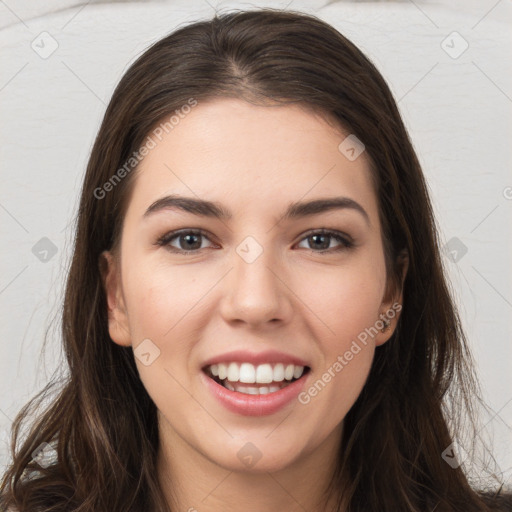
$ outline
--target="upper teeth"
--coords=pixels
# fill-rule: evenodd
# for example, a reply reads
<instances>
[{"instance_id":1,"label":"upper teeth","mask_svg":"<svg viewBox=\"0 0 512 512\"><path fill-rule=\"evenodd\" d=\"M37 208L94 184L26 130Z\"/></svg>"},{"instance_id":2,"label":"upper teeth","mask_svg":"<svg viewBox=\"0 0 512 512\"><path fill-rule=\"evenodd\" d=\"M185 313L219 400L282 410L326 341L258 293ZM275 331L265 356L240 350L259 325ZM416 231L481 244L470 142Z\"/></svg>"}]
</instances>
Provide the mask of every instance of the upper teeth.
<instances>
[{"instance_id":1,"label":"upper teeth","mask_svg":"<svg viewBox=\"0 0 512 512\"><path fill-rule=\"evenodd\" d=\"M229 363L220 363L209 366L212 375L217 376L221 380L227 379L232 382L253 383L265 383L278 382L300 378L304 371L304 366L297 366L292 364L286 365L278 363L273 366L270 364L263 364L256 366L250 363L240 363L233 362Z\"/></svg>"}]
</instances>

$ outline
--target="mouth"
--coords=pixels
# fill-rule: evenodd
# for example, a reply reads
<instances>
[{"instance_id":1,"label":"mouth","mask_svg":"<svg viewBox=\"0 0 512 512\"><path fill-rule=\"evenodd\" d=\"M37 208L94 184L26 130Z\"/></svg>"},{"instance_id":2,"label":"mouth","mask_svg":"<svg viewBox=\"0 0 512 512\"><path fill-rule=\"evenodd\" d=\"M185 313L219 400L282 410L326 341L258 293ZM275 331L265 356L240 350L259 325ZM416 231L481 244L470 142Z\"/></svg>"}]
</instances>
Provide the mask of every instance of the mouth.
<instances>
[{"instance_id":1,"label":"mouth","mask_svg":"<svg viewBox=\"0 0 512 512\"><path fill-rule=\"evenodd\" d=\"M203 368L203 372L212 380L226 389L233 392L248 395L267 395L276 393L308 374L311 368L307 366L301 366L293 364L277 363L267 363L256 365L246 362L227 362L209 365Z\"/></svg>"}]
</instances>

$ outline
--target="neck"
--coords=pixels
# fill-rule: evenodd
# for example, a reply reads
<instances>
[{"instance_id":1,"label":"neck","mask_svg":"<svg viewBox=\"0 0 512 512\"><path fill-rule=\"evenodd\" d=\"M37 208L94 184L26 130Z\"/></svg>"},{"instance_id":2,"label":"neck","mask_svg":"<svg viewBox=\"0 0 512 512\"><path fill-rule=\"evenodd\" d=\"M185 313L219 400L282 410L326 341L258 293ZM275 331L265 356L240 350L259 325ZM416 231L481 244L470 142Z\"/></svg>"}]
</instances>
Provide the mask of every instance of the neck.
<instances>
[{"instance_id":1,"label":"neck","mask_svg":"<svg viewBox=\"0 0 512 512\"><path fill-rule=\"evenodd\" d=\"M260 512L264 510L270 512L305 512L338 512L335 508L336 496L326 496L327 486L334 472L341 436L341 426L310 453L301 455L291 465L271 471L235 470L221 466L198 451L184 440L160 417L159 425L160 433L160 445L158 455L158 477L168 503L172 512L238 512L242 507L245 512Z\"/></svg>"}]
</instances>

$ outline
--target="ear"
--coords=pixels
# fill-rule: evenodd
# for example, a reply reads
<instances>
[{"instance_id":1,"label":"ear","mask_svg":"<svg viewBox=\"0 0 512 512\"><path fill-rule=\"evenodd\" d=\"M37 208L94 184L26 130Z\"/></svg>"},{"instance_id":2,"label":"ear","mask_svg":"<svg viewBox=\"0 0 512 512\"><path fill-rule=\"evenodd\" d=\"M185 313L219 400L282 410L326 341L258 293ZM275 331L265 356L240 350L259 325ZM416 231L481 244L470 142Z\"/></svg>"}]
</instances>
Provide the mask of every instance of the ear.
<instances>
[{"instance_id":1,"label":"ear","mask_svg":"<svg viewBox=\"0 0 512 512\"><path fill-rule=\"evenodd\" d=\"M108 311L108 325L110 337L117 344L123 346L131 346L131 339L128 320L124 300L121 283L121 276L117 257L109 251L105 251L100 254L99 261L99 265L102 278L103 286L106 296Z\"/></svg>"},{"instance_id":2,"label":"ear","mask_svg":"<svg viewBox=\"0 0 512 512\"><path fill-rule=\"evenodd\" d=\"M401 312L403 308L403 289L405 280L409 266L409 257L407 249L403 249L398 256L395 263L396 272L393 277L388 277L388 281L384 298L380 308L380 319L379 326L383 323L388 325L383 326L375 337L375 342L376 346L382 345L389 340L394 333L396 329ZM398 276L398 283L396 276Z\"/></svg>"}]
</instances>

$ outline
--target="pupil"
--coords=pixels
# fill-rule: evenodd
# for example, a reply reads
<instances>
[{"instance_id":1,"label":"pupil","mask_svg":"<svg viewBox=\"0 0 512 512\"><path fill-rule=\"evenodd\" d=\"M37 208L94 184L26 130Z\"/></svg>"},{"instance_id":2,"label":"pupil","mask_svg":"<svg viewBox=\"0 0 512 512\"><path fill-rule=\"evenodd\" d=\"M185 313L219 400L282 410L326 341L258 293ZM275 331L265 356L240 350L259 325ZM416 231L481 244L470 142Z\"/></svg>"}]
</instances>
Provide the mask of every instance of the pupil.
<instances>
[{"instance_id":1,"label":"pupil","mask_svg":"<svg viewBox=\"0 0 512 512\"><path fill-rule=\"evenodd\" d=\"M198 239L198 236L193 234L189 234L185 235L182 235L182 239L186 239L186 244L189 244L190 241L194 246L194 242L191 239L195 238ZM199 247L193 247L194 248L200 248L200 241L199 243ZM197 240L195 244L197 246ZM190 246L189 247L190 249Z\"/></svg>"},{"instance_id":2,"label":"pupil","mask_svg":"<svg viewBox=\"0 0 512 512\"><path fill-rule=\"evenodd\" d=\"M323 238L324 240L324 242L320 248L325 249L327 249L329 246L328 240L326 244L325 241L325 240L329 238L327 235L320 235L316 234L318 235L313 235L309 238L314 239ZM318 246L317 247L318 249Z\"/></svg>"}]
</instances>

